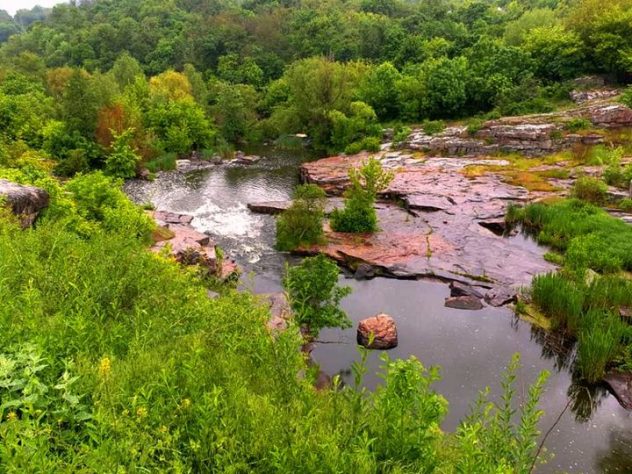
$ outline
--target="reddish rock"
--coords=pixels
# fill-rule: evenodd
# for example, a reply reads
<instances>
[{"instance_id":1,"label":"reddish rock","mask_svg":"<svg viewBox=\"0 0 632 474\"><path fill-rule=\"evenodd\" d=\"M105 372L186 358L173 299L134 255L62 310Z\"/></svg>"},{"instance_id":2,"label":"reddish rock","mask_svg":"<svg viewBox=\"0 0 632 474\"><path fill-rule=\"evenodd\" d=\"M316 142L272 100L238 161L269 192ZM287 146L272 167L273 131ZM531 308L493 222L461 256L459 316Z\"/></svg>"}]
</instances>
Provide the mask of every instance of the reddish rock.
<instances>
[{"instance_id":1,"label":"reddish rock","mask_svg":"<svg viewBox=\"0 0 632 474\"><path fill-rule=\"evenodd\" d=\"M594 125L611 128L628 127L632 126L632 109L620 104L610 104L604 105L594 106L587 109L587 115Z\"/></svg>"},{"instance_id":2,"label":"reddish rock","mask_svg":"<svg viewBox=\"0 0 632 474\"><path fill-rule=\"evenodd\" d=\"M357 343L370 349L390 349L396 347L398 343L398 338L396 324L392 317L385 314L380 314L373 317L365 319L359 322L357 330ZM369 344L371 333L373 336L373 341Z\"/></svg>"},{"instance_id":3,"label":"reddish rock","mask_svg":"<svg viewBox=\"0 0 632 474\"><path fill-rule=\"evenodd\" d=\"M604 380L613 394L624 408L628 410L632 410L632 373L626 373L614 371L605 376Z\"/></svg>"},{"instance_id":4,"label":"reddish rock","mask_svg":"<svg viewBox=\"0 0 632 474\"><path fill-rule=\"evenodd\" d=\"M483 305L479 299L474 296L470 295L464 296L458 296L446 298L445 302L445 306L452 309L465 310L479 310L483 309Z\"/></svg>"}]
</instances>

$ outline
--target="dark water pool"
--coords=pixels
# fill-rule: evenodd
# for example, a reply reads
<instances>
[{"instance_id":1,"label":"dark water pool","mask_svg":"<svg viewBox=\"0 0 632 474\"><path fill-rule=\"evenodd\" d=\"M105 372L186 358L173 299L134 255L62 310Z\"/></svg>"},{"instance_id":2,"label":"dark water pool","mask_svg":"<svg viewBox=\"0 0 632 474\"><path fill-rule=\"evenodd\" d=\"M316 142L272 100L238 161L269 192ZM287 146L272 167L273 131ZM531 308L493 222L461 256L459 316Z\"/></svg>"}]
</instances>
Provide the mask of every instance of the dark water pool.
<instances>
[{"instance_id":1,"label":"dark water pool","mask_svg":"<svg viewBox=\"0 0 632 474\"><path fill-rule=\"evenodd\" d=\"M447 285L438 282L379 279L360 282L340 276L341 283L353 287L353 293L342 304L354 322L380 312L391 314L398 323L399 346L389 352L389 356L406 358L413 354L426 366L439 365L443 379L434 386L449 400L450 410L444 424L444 429L453 429L468 412L468 406L487 385L498 394L501 374L514 353L519 352L522 358L522 368L519 373L517 392L520 397L543 369L552 373L540 405L547 412L539 426L544 433L551 427L570 401L570 405L547 439L546 446L555 457L537 472L632 473L632 413L624 410L603 387L581 387L573 382L569 366L572 361L572 342L556 339L515 318L509 309L487 308L477 312L451 310L442 305L449 292ZM309 160L308 154L259 149L269 157L247 168L226 166L186 174L164 173L153 182L129 182L126 190L138 202L152 201L158 209L193 214L195 218L192 224L199 230L209 233L246 270L242 286L256 292L279 291L281 277L287 257L274 251L274 217L252 214L247 208L247 202L288 199L296 182L299 162ZM355 328L347 330L324 330L319 337L323 344L319 344L312 355L327 374L340 374L349 383L351 362L359 359L355 343ZM374 351L369 358L369 369L365 382L370 388L378 383L379 353ZM523 237L524 245L535 245Z\"/></svg>"}]
</instances>

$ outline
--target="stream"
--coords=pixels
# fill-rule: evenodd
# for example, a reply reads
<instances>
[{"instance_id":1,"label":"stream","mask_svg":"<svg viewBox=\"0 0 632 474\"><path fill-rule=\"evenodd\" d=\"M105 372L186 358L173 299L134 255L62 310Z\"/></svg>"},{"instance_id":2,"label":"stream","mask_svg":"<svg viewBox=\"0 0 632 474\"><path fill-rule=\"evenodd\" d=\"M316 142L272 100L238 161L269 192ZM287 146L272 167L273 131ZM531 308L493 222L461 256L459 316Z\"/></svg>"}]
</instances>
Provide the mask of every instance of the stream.
<instances>
[{"instance_id":1,"label":"stream","mask_svg":"<svg viewBox=\"0 0 632 474\"><path fill-rule=\"evenodd\" d=\"M387 352L391 358L406 358L414 354L426 367L440 365L442 380L432 386L447 398L450 408L442 428L453 431L482 390L489 386L496 397L500 392L501 375L515 352L522 355L516 390L520 399L542 369L552 372L540 403L545 414L539 425L543 434L552 427L562 412L562 416L547 438L545 446L550 459L547 464L537 467L535 472L632 473L632 412L626 411L604 387L586 387L574 383L570 369L573 353L572 343L546 333L517 318L510 309L486 307L480 311L460 311L444 307L444 299L450 294L447 284L431 281L396 280L381 278L358 282L341 274L340 283L354 290L342 303L355 325L347 330L322 330L319 341L312 355L323 371L331 375L340 374L343 381L351 383L351 364L359 358L355 340L355 328L359 320L384 311L393 316L398 326L399 346ZM247 202L287 200L297 182L299 164L312 158L305 152L291 152L265 148L250 151L265 158L249 166L226 165L184 173L174 172L160 173L155 181L129 181L125 190L138 203L152 202L157 209L193 215L192 226L207 234L244 268L241 286L257 293L281 291L281 280L286 262L297 260L274 250L275 217L250 213ZM370 388L381 382L375 374L381 364L379 351L372 351L368 359L369 369L364 382ZM536 245L520 235L526 245Z\"/></svg>"}]
</instances>

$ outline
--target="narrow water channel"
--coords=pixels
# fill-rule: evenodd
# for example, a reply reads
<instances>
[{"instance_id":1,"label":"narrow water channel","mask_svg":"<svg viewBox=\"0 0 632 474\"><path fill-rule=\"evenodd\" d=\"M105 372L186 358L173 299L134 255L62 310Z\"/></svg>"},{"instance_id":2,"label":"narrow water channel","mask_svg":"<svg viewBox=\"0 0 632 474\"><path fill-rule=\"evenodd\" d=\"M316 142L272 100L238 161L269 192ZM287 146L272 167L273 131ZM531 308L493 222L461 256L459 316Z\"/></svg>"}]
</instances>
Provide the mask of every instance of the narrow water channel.
<instances>
[{"instance_id":1,"label":"narrow water channel","mask_svg":"<svg viewBox=\"0 0 632 474\"><path fill-rule=\"evenodd\" d=\"M514 352L522 355L522 368L519 373L517 391L522 396L541 370L552 372L540 405L547 412L539 426L546 433L570 401L570 405L548 437L546 447L553 456L547 464L537 468L536 472L632 473L632 412L626 412L603 387L585 387L574 384L571 376L572 344L539 331L515 317L508 308L488 308L475 312L454 310L443 307L444 298L450 293L447 285L439 282L380 279L357 281L341 275L341 284L351 286L354 292L342 304L354 322L380 312L386 312L397 320L400 346L388 352L392 358L414 355L426 366L439 365L443 379L434 386L449 400L450 410L443 427L451 431L468 412L469 406L487 385L498 394L501 374ZM247 167L225 165L189 173L162 173L154 182L134 181L127 183L126 190L136 202L152 202L158 209L195 215L192 225L212 236L219 245L244 268L243 287L258 293L280 291L284 266L288 257L273 250L275 226L274 217L252 214L247 207L248 202L288 199L298 178L298 165L310 158L308 154L266 149L257 151L266 158ZM349 383L351 363L358 359L354 328L346 330L324 330L313 356L327 374L339 374ZM380 364L378 351L369 356L369 370L365 382L371 388L380 382L375 374Z\"/></svg>"}]
</instances>

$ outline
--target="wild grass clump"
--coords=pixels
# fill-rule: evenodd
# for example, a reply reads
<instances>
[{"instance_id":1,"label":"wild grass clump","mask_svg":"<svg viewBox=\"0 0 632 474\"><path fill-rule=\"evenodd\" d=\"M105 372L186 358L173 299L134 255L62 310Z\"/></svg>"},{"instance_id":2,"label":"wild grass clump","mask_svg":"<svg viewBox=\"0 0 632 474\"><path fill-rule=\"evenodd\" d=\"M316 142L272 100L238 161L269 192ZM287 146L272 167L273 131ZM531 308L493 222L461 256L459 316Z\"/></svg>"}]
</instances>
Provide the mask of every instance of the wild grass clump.
<instances>
[{"instance_id":1,"label":"wild grass clump","mask_svg":"<svg viewBox=\"0 0 632 474\"><path fill-rule=\"evenodd\" d=\"M584 314L581 329L578 334L578 350L576 364L584 379L590 383L594 383L600 380L605 374L608 364L619 356L623 349L621 341L626 331L626 324L616 315L610 312L601 310L590 310Z\"/></svg>"},{"instance_id":2,"label":"wild grass clump","mask_svg":"<svg viewBox=\"0 0 632 474\"><path fill-rule=\"evenodd\" d=\"M576 132L589 129L592 127L592 123L588 120L583 118L575 118L570 120L565 124L564 128L571 132Z\"/></svg>"},{"instance_id":3,"label":"wild grass clump","mask_svg":"<svg viewBox=\"0 0 632 474\"><path fill-rule=\"evenodd\" d=\"M422 125L422 128L425 134L430 135L435 135L445 130L446 126L445 122L441 120L425 120Z\"/></svg>"},{"instance_id":4,"label":"wild grass clump","mask_svg":"<svg viewBox=\"0 0 632 474\"><path fill-rule=\"evenodd\" d=\"M514 224L518 222L537 233L538 242L563 252L572 247L568 260L577 267L582 265L595 270L613 272L621 270L632 270L632 228L621 220L611 216L603 210L586 202L571 199L548 205L539 203L530 205L520 210L510 208L507 219Z\"/></svg>"},{"instance_id":5,"label":"wild grass clump","mask_svg":"<svg viewBox=\"0 0 632 474\"><path fill-rule=\"evenodd\" d=\"M160 156L156 158L145 163L144 165L146 169L153 173L160 171L167 171L174 170L176 167L177 153L165 153Z\"/></svg>"},{"instance_id":6,"label":"wild grass clump","mask_svg":"<svg viewBox=\"0 0 632 474\"><path fill-rule=\"evenodd\" d=\"M574 184L572 190L572 196L578 199L597 204L603 204L606 200L608 188L606 184L601 179L590 177L580 177Z\"/></svg>"},{"instance_id":7,"label":"wild grass clump","mask_svg":"<svg viewBox=\"0 0 632 474\"><path fill-rule=\"evenodd\" d=\"M304 245L310 245L324 242L323 222L324 218L325 192L317 186L312 184L298 185L294 192L292 205L278 217L276 225L276 246L279 251L290 251Z\"/></svg>"},{"instance_id":8,"label":"wild grass clump","mask_svg":"<svg viewBox=\"0 0 632 474\"><path fill-rule=\"evenodd\" d=\"M560 273L541 275L534 278L531 292L533 301L553 322L555 327L565 330L578 338L578 346L576 368L581 377L591 383L600 380L609 368L617 366L625 367L632 366L632 328L619 318L620 309L632 307L632 281L621 271L629 271L632 267L632 227L606 213L602 209L578 200L565 200L550 205L533 204L521 209L513 207L508 210L508 221L514 223L519 222L537 232L538 241L552 246L558 250L563 258L564 267Z\"/></svg>"}]
</instances>

